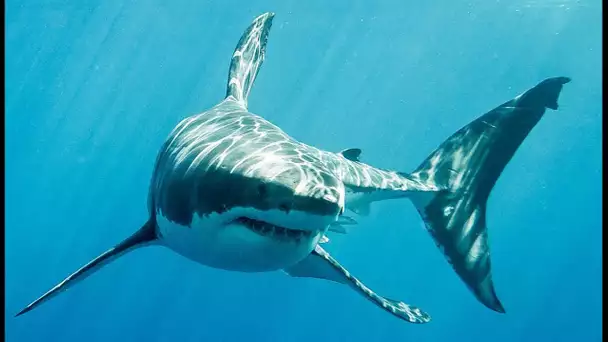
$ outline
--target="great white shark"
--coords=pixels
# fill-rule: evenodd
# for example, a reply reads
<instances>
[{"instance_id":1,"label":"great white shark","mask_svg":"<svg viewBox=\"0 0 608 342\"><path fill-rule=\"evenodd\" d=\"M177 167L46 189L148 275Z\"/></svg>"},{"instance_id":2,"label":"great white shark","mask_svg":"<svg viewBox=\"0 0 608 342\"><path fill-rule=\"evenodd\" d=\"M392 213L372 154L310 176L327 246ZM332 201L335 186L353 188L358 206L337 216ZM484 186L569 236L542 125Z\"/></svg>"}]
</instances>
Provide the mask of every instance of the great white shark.
<instances>
[{"instance_id":1,"label":"great white shark","mask_svg":"<svg viewBox=\"0 0 608 342\"><path fill-rule=\"evenodd\" d=\"M184 119L174 128L160 149L150 183L148 200L149 218L138 231L81 268L23 309L17 316L33 309L127 252L146 246L161 245L203 265L220 269L244 272L265 272L281 270L294 277L320 278L347 285L384 310L408 322L423 323L430 321L430 316L419 308L380 295L365 285L348 271L321 246L328 241L327 232L345 233L347 226L358 223L346 211L366 215L372 202L408 197L421 216L433 239L458 275L482 304L497 312L505 312L493 286L486 222L486 202L497 179L520 145L548 108L555 110L562 86L571 80L566 77L550 78L490 111L463 127L446 140L411 173L383 170L360 161L361 149L353 148L337 153L322 150L298 141L264 118L248 111L247 100L265 56L266 45L274 14L269 12L258 16L242 35L232 56L225 98L211 109Z\"/></svg>"}]
</instances>

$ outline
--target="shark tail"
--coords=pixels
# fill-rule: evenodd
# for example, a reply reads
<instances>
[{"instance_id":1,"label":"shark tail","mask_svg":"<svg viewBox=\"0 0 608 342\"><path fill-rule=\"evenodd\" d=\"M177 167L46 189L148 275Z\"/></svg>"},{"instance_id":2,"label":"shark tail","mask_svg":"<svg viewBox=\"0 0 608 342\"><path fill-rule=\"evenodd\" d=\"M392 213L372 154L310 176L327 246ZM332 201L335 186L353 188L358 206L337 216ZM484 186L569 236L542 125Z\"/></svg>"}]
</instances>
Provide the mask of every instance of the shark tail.
<instances>
[{"instance_id":1,"label":"shark tail","mask_svg":"<svg viewBox=\"0 0 608 342\"><path fill-rule=\"evenodd\" d=\"M426 226L435 241L459 276L474 294L479 301L492 310L504 313L504 308L496 294L492 280L490 256L486 223L486 204L491 191L501 173L525 138L545 113L546 107L556 111L558 98L564 84L570 81L566 76L547 79L520 95L485 114L462 128L441 144L411 175L423 183L443 190L438 192L428 201L414 200L414 204L424 220Z\"/></svg>"},{"instance_id":2,"label":"shark tail","mask_svg":"<svg viewBox=\"0 0 608 342\"><path fill-rule=\"evenodd\" d=\"M231 61L229 72L229 77L227 87L226 98L231 97L246 108L247 106L247 99L265 56L268 35L271 27L274 16L273 12L267 12L257 17L244 32L239 41L234 51Z\"/></svg>"},{"instance_id":3,"label":"shark tail","mask_svg":"<svg viewBox=\"0 0 608 342\"><path fill-rule=\"evenodd\" d=\"M150 220L139 229L139 230L119 244L105 252L82 267L37 299L25 307L25 308L15 315L16 317L32 310L62 292L66 290L95 272L107 264L128 252L140 247L153 243L156 239L155 224L153 220Z\"/></svg>"}]
</instances>

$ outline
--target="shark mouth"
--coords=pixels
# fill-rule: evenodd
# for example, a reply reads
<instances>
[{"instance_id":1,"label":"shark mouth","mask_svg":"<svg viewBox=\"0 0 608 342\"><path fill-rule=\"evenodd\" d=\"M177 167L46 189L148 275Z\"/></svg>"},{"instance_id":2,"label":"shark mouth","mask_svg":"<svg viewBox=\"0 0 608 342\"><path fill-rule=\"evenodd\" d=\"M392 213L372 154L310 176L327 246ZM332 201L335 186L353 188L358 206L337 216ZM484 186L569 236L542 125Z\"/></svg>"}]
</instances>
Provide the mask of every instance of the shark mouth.
<instances>
[{"instance_id":1,"label":"shark mouth","mask_svg":"<svg viewBox=\"0 0 608 342\"><path fill-rule=\"evenodd\" d=\"M282 227L266 222L245 217L239 217L233 222L241 224L257 234L274 238L280 240L286 240L299 242L302 239L309 238L313 235L312 231L292 229Z\"/></svg>"}]
</instances>

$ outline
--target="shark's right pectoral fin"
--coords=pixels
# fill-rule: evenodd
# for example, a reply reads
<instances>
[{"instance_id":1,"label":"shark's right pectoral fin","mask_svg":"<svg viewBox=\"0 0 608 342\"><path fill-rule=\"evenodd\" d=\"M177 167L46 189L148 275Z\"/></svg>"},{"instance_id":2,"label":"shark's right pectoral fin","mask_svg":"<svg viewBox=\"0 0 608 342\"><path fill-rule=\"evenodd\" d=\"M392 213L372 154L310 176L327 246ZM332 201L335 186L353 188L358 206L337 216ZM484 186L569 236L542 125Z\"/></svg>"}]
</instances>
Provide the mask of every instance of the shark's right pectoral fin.
<instances>
[{"instance_id":1,"label":"shark's right pectoral fin","mask_svg":"<svg viewBox=\"0 0 608 342\"><path fill-rule=\"evenodd\" d=\"M420 309L402 302L389 299L379 295L366 286L343 267L321 247L317 245L314 251L306 258L299 263L285 270L285 272L294 277L306 277L324 279L348 285L369 300L381 308L399 318L412 323L426 323L431 320L430 316Z\"/></svg>"},{"instance_id":2,"label":"shark's right pectoral fin","mask_svg":"<svg viewBox=\"0 0 608 342\"><path fill-rule=\"evenodd\" d=\"M135 233L114 247L105 252L82 267L27 306L14 316L19 316L30 311L81 281L95 272L105 265L115 260L126 253L133 250L146 245L154 244L156 240L155 228L155 224L153 220L149 220Z\"/></svg>"}]
</instances>

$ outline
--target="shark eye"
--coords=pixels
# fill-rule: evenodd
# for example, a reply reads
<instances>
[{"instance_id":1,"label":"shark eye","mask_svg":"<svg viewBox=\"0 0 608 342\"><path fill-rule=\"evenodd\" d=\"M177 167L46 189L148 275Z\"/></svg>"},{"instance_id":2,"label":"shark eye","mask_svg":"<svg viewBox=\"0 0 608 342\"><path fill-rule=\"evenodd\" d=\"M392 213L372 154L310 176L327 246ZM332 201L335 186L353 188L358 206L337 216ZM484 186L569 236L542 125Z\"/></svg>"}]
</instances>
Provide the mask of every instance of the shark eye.
<instances>
[{"instance_id":1,"label":"shark eye","mask_svg":"<svg viewBox=\"0 0 608 342\"><path fill-rule=\"evenodd\" d=\"M281 203L283 204L279 205L279 210L283 211L288 213L290 210L290 205L286 203Z\"/></svg>"},{"instance_id":2,"label":"shark eye","mask_svg":"<svg viewBox=\"0 0 608 342\"><path fill-rule=\"evenodd\" d=\"M267 196L268 192L267 187L264 183L258 185L258 195L263 198L265 198Z\"/></svg>"}]
</instances>

